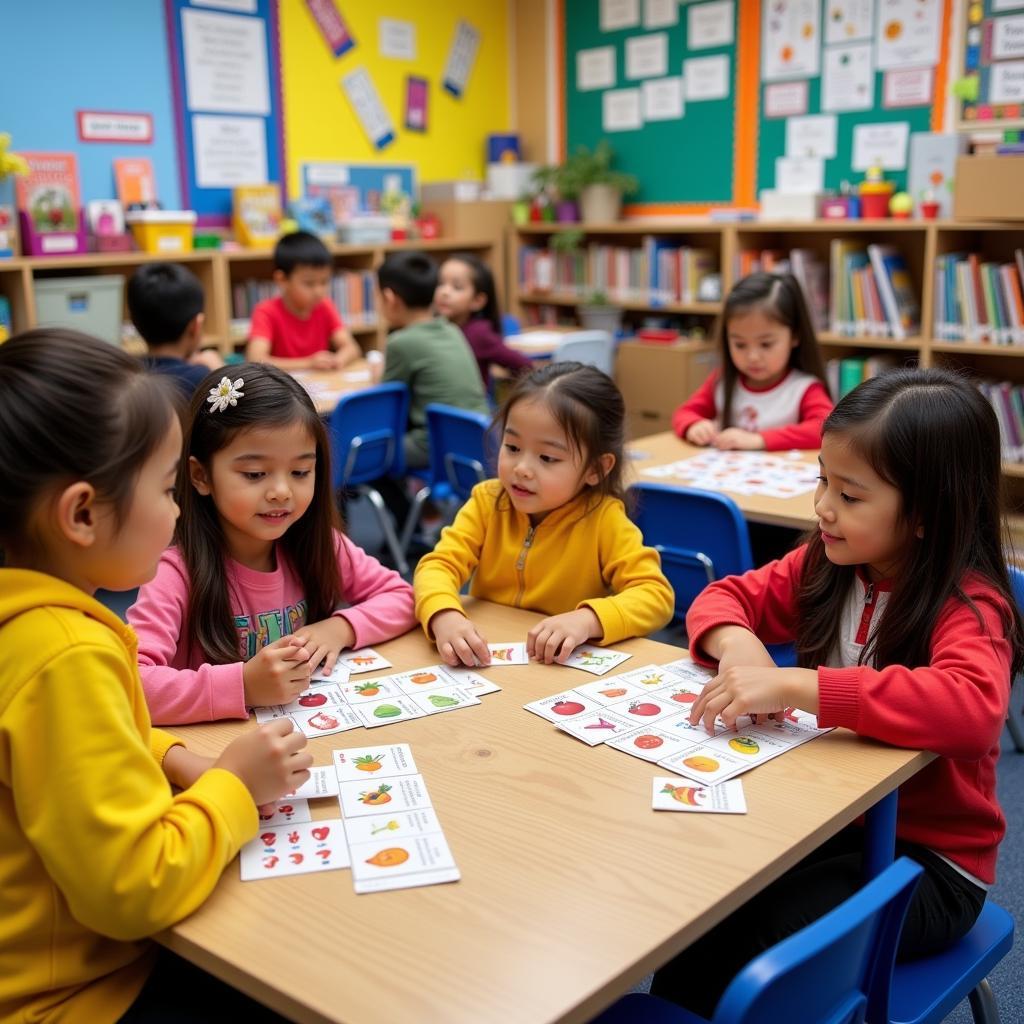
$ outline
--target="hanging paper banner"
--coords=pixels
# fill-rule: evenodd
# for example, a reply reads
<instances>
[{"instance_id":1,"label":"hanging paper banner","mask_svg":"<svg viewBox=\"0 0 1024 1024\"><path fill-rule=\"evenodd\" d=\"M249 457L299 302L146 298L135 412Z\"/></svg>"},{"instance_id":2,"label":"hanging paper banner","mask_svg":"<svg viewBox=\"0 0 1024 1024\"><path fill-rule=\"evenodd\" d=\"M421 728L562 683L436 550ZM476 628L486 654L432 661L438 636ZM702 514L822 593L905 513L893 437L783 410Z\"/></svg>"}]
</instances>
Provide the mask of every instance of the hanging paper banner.
<instances>
[{"instance_id":1,"label":"hanging paper banner","mask_svg":"<svg viewBox=\"0 0 1024 1024\"><path fill-rule=\"evenodd\" d=\"M366 68L360 67L341 78L342 85L368 138L378 150L383 149L395 140L395 132L390 118L382 102L379 94Z\"/></svg>"},{"instance_id":2,"label":"hanging paper banner","mask_svg":"<svg viewBox=\"0 0 1024 1024\"><path fill-rule=\"evenodd\" d=\"M355 46L355 42L343 18L332 0L306 0L307 5L313 17L334 57L339 57Z\"/></svg>"},{"instance_id":3,"label":"hanging paper banner","mask_svg":"<svg viewBox=\"0 0 1024 1024\"><path fill-rule=\"evenodd\" d=\"M466 83L473 66L480 43L480 32L463 19L457 23L456 32L448 57L443 77L443 86L454 98L461 98L465 91Z\"/></svg>"}]
</instances>

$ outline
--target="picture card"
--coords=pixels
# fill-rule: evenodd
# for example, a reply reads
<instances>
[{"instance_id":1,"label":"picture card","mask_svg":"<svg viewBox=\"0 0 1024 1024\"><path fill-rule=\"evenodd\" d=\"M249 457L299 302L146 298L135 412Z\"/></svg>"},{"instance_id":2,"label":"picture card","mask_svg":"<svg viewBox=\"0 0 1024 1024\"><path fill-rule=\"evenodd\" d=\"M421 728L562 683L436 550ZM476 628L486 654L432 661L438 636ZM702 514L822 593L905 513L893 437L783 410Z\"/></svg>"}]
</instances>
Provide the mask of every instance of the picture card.
<instances>
[{"instance_id":1,"label":"picture card","mask_svg":"<svg viewBox=\"0 0 1024 1024\"><path fill-rule=\"evenodd\" d=\"M715 677L716 672L712 669L698 665L691 657L684 657L660 667L678 676L696 681L702 686Z\"/></svg>"},{"instance_id":2,"label":"picture card","mask_svg":"<svg viewBox=\"0 0 1024 1024\"><path fill-rule=\"evenodd\" d=\"M710 786L743 772L750 766L749 762L737 754L726 752L699 743L675 754L670 755L658 762L658 766L692 779L704 785Z\"/></svg>"},{"instance_id":3,"label":"picture card","mask_svg":"<svg viewBox=\"0 0 1024 1024\"><path fill-rule=\"evenodd\" d=\"M462 667L454 668L446 667L447 674L453 679L455 684L464 691L479 696L501 691L501 687L470 669Z\"/></svg>"},{"instance_id":4,"label":"picture card","mask_svg":"<svg viewBox=\"0 0 1024 1024\"><path fill-rule=\"evenodd\" d=\"M313 671L311 678L310 687L315 688L327 685L343 685L348 682L351 673L347 664L340 657L336 661L330 673L325 673L323 664Z\"/></svg>"},{"instance_id":5,"label":"picture card","mask_svg":"<svg viewBox=\"0 0 1024 1024\"><path fill-rule=\"evenodd\" d=\"M608 705L607 710L613 714L620 716L628 722L632 722L634 728L643 723L652 724L662 719L673 717L679 714L681 710L680 705L676 702L664 700L657 694L646 693L635 699L627 699Z\"/></svg>"},{"instance_id":6,"label":"picture card","mask_svg":"<svg viewBox=\"0 0 1024 1024\"><path fill-rule=\"evenodd\" d=\"M401 721L422 717L424 713L408 696L402 695L378 701L363 703L350 709L358 714L361 724L369 728L373 728Z\"/></svg>"},{"instance_id":7,"label":"picture card","mask_svg":"<svg viewBox=\"0 0 1024 1024\"><path fill-rule=\"evenodd\" d=\"M635 723L628 721L620 715L615 715L604 708L595 714L579 716L565 723L559 723L558 728L590 746L595 746L608 741L610 738L635 730Z\"/></svg>"},{"instance_id":8,"label":"picture card","mask_svg":"<svg viewBox=\"0 0 1024 1024\"><path fill-rule=\"evenodd\" d=\"M464 691L454 686L418 693L410 694L408 699L415 703L424 714L429 715L455 710L481 704L480 700L474 695Z\"/></svg>"},{"instance_id":9,"label":"picture card","mask_svg":"<svg viewBox=\"0 0 1024 1024\"><path fill-rule=\"evenodd\" d=\"M359 674L379 671L392 667L392 663L373 649L368 647L347 652L343 652L339 660L352 674Z\"/></svg>"},{"instance_id":10,"label":"picture card","mask_svg":"<svg viewBox=\"0 0 1024 1024\"><path fill-rule=\"evenodd\" d=\"M277 803L272 812L267 814L259 813L259 822L261 829L267 826L272 826L288 824L293 822L297 823L308 822L313 819L309 809L308 799L292 799Z\"/></svg>"},{"instance_id":11,"label":"picture card","mask_svg":"<svg viewBox=\"0 0 1024 1024\"><path fill-rule=\"evenodd\" d=\"M336 797L338 792L338 780L335 770L330 766L315 766L309 769L311 777L300 787L288 795L289 800L305 800L329 797Z\"/></svg>"},{"instance_id":12,"label":"picture card","mask_svg":"<svg viewBox=\"0 0 1024 1024\"><path fill-rule=\"evenodd\" d=\"M603 708L599 703L586 698L580 693L571 690L523 705L525 709L555 724L561 724L573 718L599 711Z\"/></svg>"},{"instance_id":13,"label":"picture card","mask_svg":"<svg viewBox=\"0 0 1024 1024\"><path fill-rule=\"evenodd\" d=\"M460 875L444 835L437 832L411 837L407 840L391 839L371 843L353 844L350 848L355 893L360 894L458 881Z\"/></svg>"},{"instance_id":14,"label":"picture card","mask_svg":"<svg viewBox=\"0 0 1024 1024\"><path fill-rule=\"evenodd\" d=\"M633 682L625 680L622 676L615 676L608 679L584 684L576 688L575 692L583 695L604 706L618 702L628 698L634 698L647 692L645 688Z\"/></svg>"},{"instance_id":15,"label":"picture card","mask_svg":"<svg viewBox=\"0 0 1024 1024\"><path fill-rule=\"evenodd\" d=\"M345 819L375 814L403 811L432 806L423 777L419 774L392 777L386 780L375 780L344 782L339 785L339 798L342 814Z\"/></svg>"},{"instance_id":16,"label":"picture card","mask_svg":"<svg viewBox=\"0 0 1024 1024\"><path fill-rule=\"evenodd\" d=\"M433 665L415 669L389 677L398 687L402 693L409 694L421 693L430 690L454 685L454 680L448 673L447 667L441 665Z\"/></svg>"},{"instance_id":17,"label":"picture card","mask_svg":"<svg viewBox=\"0 0 1024 1024\"><path fill-rule=\"evenodd\" d=\"M698 786L679 784L678 778L656 777L652 781L652 806L653 810L745 814L747 809L741 780L727 781L715 786Z\"/></svg>"},{"instance_id":18,"label":"picture card","mask_svg":"<svg viewBox=\"0 0 1024 1024\"><path fill-rule=\"evenodd\" d=\"M630 658L631 654L603 648L597 648L587 643L576 648L565 663L565 667L578 668L595 675L603 675Z\"/></svg>"},{"instance_id":19,"label":"picture card","mask_svg":"<svg viewBox=\"0 0 1024 1024\"><path fill-rule=\"evenodd\" d=\"M334 734L360 727L363 723L353 708L347 705L325 709L311 709L300 712L293 713L288 716L297 728L306 736L312 738Z\"/></svg>"},{"instance_id":20,"label":"picture card","mask_svg":"<svg viewBox=\"0 0 1024 1024\"><path fill-rule=\"evenodd\" d=\"M341 819L327 819L312 822L263 828L255 839L243 847L240 853L240 868L242 881L334 870L349 867L349 854Z\"/></svg>"},{"instance_id":21,"label":"picture card","mask_svg":"<svg viewBox=\"0 0 1024 1024\"><path fill-rule=\"evenodd\" d=\"M345 832L350 846L359 843L375 843L390 839L407 840L413 836L441 832L442 828L435 812L430 807L407 811L352 818L345 820Z\"/></svg>"},{"instance_id":22,"label":"picture card","mask_svg":"<svg viewBox=\"0 0 1024 1024\"><path fill-rule=\"evenodd\" d=\"M487 645L491 655L491 662L489 667L500 667L510 665L526 665L529 660L527 655L525 642L493 643Z\"/></svg>"},{"instance_id":23,"label":"picture card","mask_svg":"<svg viewBox=\"0 0 1024 1024\"><path fill-rule=\"evenodd\" d=\"M401 695L403 691L391 676L384 676L361 681L352 681L340 688L342 695L349 704L356 705Z\"/></svg>"},{"instance_id":24,"label":"picture card","mask_svg":"<svg viewBox=\"0 0 1024 1024\"><path fill-rule=\"evenodd\" d=\"M326 684L314 689L310 689L301 694L293 701L287 704L277 706L275 710L281 712L277 717L294 713L302 713L311 709L326 709L342 706L347 703L343 696L339 686L332 684Z\"/></svg>"},{"instance_id":25,"label":"picture card","mask_svg":"<svg viewBox=\"0 0 1024 1024\"><path fill-rule=\"evenodd\" d=\"M616 735L606 741L606 745L612 748L653 763L657 763L667 757L694 746L694 739L689 735L679 735L658 725L647 727L635 728L628 733Z\"/></svg>"},{"instance_id":26,"label":"picture card","mask_svg":"<svg viewBox=\"0 0 1024 1024\"><path fill-rule=\"evenodd\" d=\"M652 664L639 668L630 670L614 677L617 681L634 684L642 688L643 692L651 692L676 683L680 682L682 677L671 665L660 665Z\"/></svg>"},{"instance_id":27,"label":"picture card","mask_svg":"<svg viewBox=\"0 0 1024 1024\"><path fill-rule=\"evenodd\" d=\"M418 770L410 746L404 743L399 744L384 744L368 747L338 749L333 752L336 783L334 793L337 794L337 783L357 780L366 781L379 776L383 778L404 775L416 774Z\"/></svg>"}]
</instances>

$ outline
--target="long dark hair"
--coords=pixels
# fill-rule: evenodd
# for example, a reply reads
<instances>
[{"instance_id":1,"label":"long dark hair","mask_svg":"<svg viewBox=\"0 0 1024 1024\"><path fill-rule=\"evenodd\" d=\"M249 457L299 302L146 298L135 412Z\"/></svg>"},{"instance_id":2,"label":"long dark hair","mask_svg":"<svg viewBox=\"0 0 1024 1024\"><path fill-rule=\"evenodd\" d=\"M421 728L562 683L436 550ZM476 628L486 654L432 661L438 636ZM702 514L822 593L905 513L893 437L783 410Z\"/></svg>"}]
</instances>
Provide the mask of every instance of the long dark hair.
<instances>
[{"instance_id":1,"label":"long dark hair","mask_svg":"<svg viewBox=\"0 0 1024 1024\"><path fill-rule=\"evenodd\" d=\"M861 662L880 668L895 664L915 667L929 664L935 622L952 596L974 607L962 588L967 574L982 576L1005 600L1004 627L1013 652L1013 675L1024 665L1024 630L1011 590L1002 547L1004 524L1001 509L1001 458L999 428L993 409L976 388L958 374L942 369L909 369L892 371L864 382L842 399L824 423L823 434L837 434L888 483L901 491L901 517L910 538L881 622L861 654ZM839 637L843 604L853 583L856 566L835 566L828 560L818 529L809 538L798 603L798 660L803 668L825 664Z\"/></svg>"},{"instance_id":2,"label":"long dark hair","mask_svg":"<svg viewBox=\"0 0 1024 1024\"><path fill-rule=\"evenodd\" d=\"M728 323L733 317L756 310L790 330L797 344L789 353L789 368L800 370L817 378L828 388L825 371L814 328L800 284L792 274L778 274L759 272L751 274L737 282L728 295L718 325L724 395L721 421L723 429L732 426L733 397L739 374L732 361L729 349Z\"/></svg>"},{"instance_id":3,"label":"long dark hair","mask_svg":"<svg viewBox=\"0 0 1024 1024\"><path fill-rule=\"evenodd\" d=\"M456 261L464 263L469 269L475 293L484 295L486 300L484 306L478 311L472 314L472 318L486 320L500 337L503 333L500 309L497 298L495 282L491 269L475 254L459 252L450 256L443 262Z\"/></svg>"},{"instance_id":4,"label":"long dark hair","mask_svg":"<svg viewBox=\"0 0 1024 1024\"><path fill-rule=\"evenodd\" d=\"M593 366L568 361L547 364L519 378L495 417L492 428L500 443L511 410L517 403L528 400L542 399L565 434L569 443L580 455L585 471L592 469L599 474L598 484L585 486L589 493L585 512L593 511L607 495L628 502L623 482L624 466L624 401L621 393L610 377ZM615 455L614 465L608 473L603 472L598 459L606 452Z\"/></svg>"},{"instance_id":5,"label":"long dark hair","mask_svg":"<svg viewBox=\"0 0 1024 1024\"><path fill-rule=\"evenodd\" d=\"M187 626L188 649L197 648L215 664L239 661L239 639L232 612L225 563L226 542L213 497L200 495L191 484L188 459L193 456L209 473L213 456L246 429L302 424L314 439L316 452L313 500L304 515L289 527L278 544L278 557L285 557L300 580L307 607L308 623L330 617L342 597L333 531L340 530L340 520L333 501L327 433L306 391L292 376L268 364L246 363L228 367L232 380L242 378L244 394L235 405L214 413L206 399L224 375L225 370L212 371L197 388L191 404L178 487L181 511L175 538L188 572L190 581Z\"/></svg>"},{"instance_id":6,"label":"long dark hair","mask_svg":"<svg viewBox=\"0 0 1024 1024\"><path fill-rule=\"evenodd\" d=\"M177 413L176 387L170 378L147 374L141 363L114 346L71 329L42 328L21 333L0 346L0 522L0 542L6 551L31 558L32 539L28 529L33 505L47 487L83 480L91 484L101 500L110 502L118 528L129 510L140 468L166 436Z\"/></svg>"}]
</instances>

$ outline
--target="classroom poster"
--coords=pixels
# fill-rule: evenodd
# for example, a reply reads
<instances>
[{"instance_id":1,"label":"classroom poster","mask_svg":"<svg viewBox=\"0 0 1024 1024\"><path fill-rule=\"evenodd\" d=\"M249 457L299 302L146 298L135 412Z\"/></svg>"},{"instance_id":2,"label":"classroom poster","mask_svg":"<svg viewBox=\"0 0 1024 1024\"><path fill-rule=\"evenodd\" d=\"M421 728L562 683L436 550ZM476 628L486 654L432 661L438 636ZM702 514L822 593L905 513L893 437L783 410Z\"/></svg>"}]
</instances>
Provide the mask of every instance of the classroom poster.
<instances>
[{"instance_id":1,"label":"classroom poster","mask_svg":"<svg viewBox=\"0 0 1024 1024\"><path fill-rule=\"evenodd\" d=\"M859 171L866 171L873 166L880 166L883 170L898 171L906 169L909 134L909 122L888 122L873 124L859 124L854 127L852 169Z\"/></svg>"},{"instance_id":2,"label":"classroom poster","mask_svg":"<svg viewBox=\"0 0 1024 1024\"><path fill-rule=\"evenodd\" d=\"M310 12L326 44L335 58L339 57L355 46L355 42L348 27L334 3L334 0L305 0Z\"/></svg>"},{"instance_id":3,"label":"classroom poster","mask_svg":"<svg viewBox=\"0 0 1024 1024\"><path fill-rule=\"evenodd\" d=\"M578 51L576 55L576 87L578 91L589 91L614 87L616 83L615 47L605 46Z\"/></svg>"},{"instance_id":4,"label":"classroom poster","mask_svg":"<svg viewBox=\"0 0 1024 1024\"><path fill-rule=\"evenodd\" d=\"M263 19L184 8L181 17L187 105L190 109L211 112L269 116L270 102L265 24Z\"/></svg>"},{"instance_id":5,"label":"classroom poster","mask_svg":"<svg viewBox=\"0 0 1024 1024\"><path fill-rule=\"evenodd\" d=\"M689 50L703 49L728 45L734 41L734 32L735 12L733 0L713 0L715 2L691 4L687 10L687 44Z\"/></svg>"},{"instance_id":6,"label":"classroom poster","mask_svg":"<svg viewBox=\"0 0 1024 1024\"><path fill-rule=\"evenodd\" d=\"M880 69L933 66L939 62L943 7L942 0L879 0L876 40L876 66Z\"/></svg>"},{"instance_id":7,"label":"classroom poster","mask_svg":"<svg viewBox=\"0 0 1024 1024\"><path fill-rule=\"evenodd\" d=\"M394 141L395 133L390 117L366 68L360 66L342 77L342 86L352 105L358 119L368 138L377 149L381 150Z\"/></svg>"},{"instance_id":8,"label":"classroom poster","mask_svg":"<svg viewBox=\"0 0 1024 1024\"><path fill-rule=\"evenodd\" d=\"M454 98L459 98L464 94L467 82L476 58L480 43L480 32L467 21L461 20L457 23L455 36L452 43L443 75L443 86Z\"/></svg>"},{"instance_id":9,"label":"classroom poster","mask_svg":"<svg viewBox=\"0 0 1024 1024\"><path fill-rule=\"evenodd\" d=\"M808 84L806 80L765 84L763 98L763 113L766 118L780 118L805 115L808 108Z\"/></svg>"},{"instance_id":10,"label":"classroom poster","mask_svg":"<svg viewBox=\"0 0 1024 1024\"><path fill-rule=\"evenodd\" d=\"M640 19L640 0L600 0L599 15L601 32L606 32L638 26Z\"/></svg>"},{"instance_id":11,"label":"classroom poster","mask_svg":"<svg viewBox=\"0 0 1024 1024\"><path fill-rule=\"evenodd\" d=\"M874 0L828 0L825 24L825 44L846 43L857 40L872 38L873 30Z\"/></svg>"},{"instance_id":12,"label":"classroom poster","mask_svg":"<svg viewBox=\"0 0 1024 1024\"><path fill-rule=\"evenodd\" d=\"M810 77L819 74L820 28L820 4L815 0L774 0L763 5L762 58L762 77L764 81L771 81Z\"/></svg>"},{"instance_id":13,"label":"classroom poster","mask_svg":"<svg viewBox=\"0 0 1024 1024\"><path fill-rule=\"evenodd\" d=\"M654 33L649 35L632 37L625 41L625 77L629 80L663 77L668 72L668 36L664 33Z\"/></svg>"},{"instance_id":14,"label":"classroom poster","mask_svg":"<svg viewBox=\"0 0 1024 1024\"><path fill-rule=\"evenodd\" d=\"M825 48L821 106L823 111L845 111L868 110L873 106L874 84L874 71L872 63L872 47L870 43L856 43Z\"/></svg>"},{"instance_id":15,"label":"classroom poster","mask_svg":"<svg viewBox=\"0 0 1024 1024\"><path fill-rule=\"evenodd\" d=\"M686 99L691 102L726 98L729 94L730 74L730 60L728 54L690 58L684 62L683 76L685 85Z\"/></svg>"}]
</instances>

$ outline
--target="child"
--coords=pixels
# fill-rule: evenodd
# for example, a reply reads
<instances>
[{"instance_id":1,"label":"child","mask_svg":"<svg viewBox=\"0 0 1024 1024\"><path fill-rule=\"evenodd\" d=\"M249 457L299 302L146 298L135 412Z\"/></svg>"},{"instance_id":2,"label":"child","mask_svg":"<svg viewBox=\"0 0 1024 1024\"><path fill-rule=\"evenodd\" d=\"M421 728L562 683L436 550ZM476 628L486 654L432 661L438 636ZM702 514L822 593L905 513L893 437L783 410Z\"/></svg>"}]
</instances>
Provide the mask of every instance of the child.
<instances>
[{"instance_id":1,"label":"child","mask_svg":"<svg viewBox=\"0 0 1024 1024\"><path fill-rule=\"evenodd\" d=\"M527 632L527 652L539 661L564 663L577 645L589 641L610 644L662 628L673 614L673 591L661 571L658 553L644 545L639 529L627 518L623 498L623 398L609 377L592 367L567 361L543 366L517 382L497 418L502 434L497 480L480 483L434 550L419 562L414 578L417 617L448 665L490 663L487 641L463 612L458 593L470 576L472 596L541 612L545 617Z\"/></svg>"},{"instance_id":2,"label":"child","mask_svg":"<svg viewBox=\"0 0 1024 1024\"><path fill-rule=\"evenodd\" d=\"M711 373L703 385L673 414L673 428L678 436L693 444L723 449L780 450L797 448L816 449L820 444L821 424L832 408L816 338L799 283L791 274L754 273L738 282L727 297L719 328L723 370Z\"/></svg>"},{"instance_id":3,"label":"child","mask_svg":"<svg viewBox=\"0 0 1024 1024\"><path fill-rule=\"evenodd\" d=\"M144 362L148 369L173 377L179 385L186 400L190 399L198 383L203 380L208 372L223 365L222 356L211 350L197 351L202 335L204 320L204 293L199 280L185 267L172 263L157 262L140 266L130 278L127 288L127 303L132 322L147 345L149 353Z\"/></svg>"},{"instance_id":4,"label":"child","mask_svg":"<svg viewBox=\"0 0 1024 1024\"><path fill-rule=\"evenodd\" d=\"M689 720L710 724L719 713L730 727L741 714L777 714L792 705L817 716L820 727L844 726L871 740L935 752L937 759L900 787L896 852L918 861L925 869L903 928L899 956L905 960L937 952L963 936L975 921L994 878L997 849L1006 824L996 798L995 771L1012 678L1024 660L1021 620L1011 595L1001 544L999 427L992 409L976 389L950 371L900 370L866 381L841 401L825 423L815 510L820 527L804 546L769 566L711 584L692 605L686 621L693 656L719 670L693 706ZM862 830L853 826L836 836L657 974L653 991L708 1017L723 989L747 960L843 901L862 884ZM801 668L777 669L763 645L796 640Z\"/></svg>"},{"instance_id":5,"label":"child","mask_svg":"<svg viewBox=\"0 0 1024 1024\"><path fill-rule=\"evenodd\" d=\"M503 341L501 321L493 275L485 263L474 255L460 253L446 259L441 265L434 303L436 311L462 330L476 358L485 389L489 387L491 365L502 366L516 375L533 367L528 357L507 346Z\"/></svg>"},{"instance_id":6,"label":"child","mask_svg":"<svg viewBox=\"0 0 1024 1024\"><path fill-rule=\"evenodd\" d=\"M274 801L309 778L305 738L280 720L241 735L216 760L191 753L175 738L151 727L136 664L133 632L92 596L98 588L130 589L151 578L178 516L173 487L182 447L172 383L147 375L138 361L110 345L70 330L40 329L15 337L0 347L0 536L6 567L0 570L0 885L4 897L0 931L0 1016L5 1020L117 1021L157 1019L144 1014L157 990L167 1020L268 1019L260 1007L145 940L191 914L216 887L221 871L258 831L257 806Z\"/></svg>"},{"instance_id":7,"label":"child","mask_svg":"<svg viewBox=\"0 0 1024 1024\"><path fill-rule=\"evenodd\" d=\"M332 495L327 434L305 390L287 372L262 364L232 366L234 381L211 374L193 399L177 490L182 512L174 547L163 553L153 581L142 588L127 617L138 635L142 682L155 722L180 723L246 717L248 707L288 703L307 687L311 671L321 664L329 674L341 650L393 638L415 625L411 586L341 535Z\"/></svg>"},{"instance_id":8,"label":"child","mask_svg":"<svg viewBox=\"0 0 1024 1024\"><path fill-rule=\"evenodd\" d=\"M331 281L331 255L322 241L310 232L298 231L282 237L275 246L273 279L281 291L277 297L258 303L252 314L249 341L246 354L250 361L267 363L290 370L308 368L327 370L339 369L361 356L360 348L343 323L328 295Z\"/></svg>"}]
</instances>

